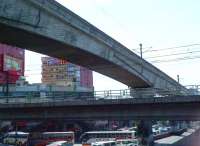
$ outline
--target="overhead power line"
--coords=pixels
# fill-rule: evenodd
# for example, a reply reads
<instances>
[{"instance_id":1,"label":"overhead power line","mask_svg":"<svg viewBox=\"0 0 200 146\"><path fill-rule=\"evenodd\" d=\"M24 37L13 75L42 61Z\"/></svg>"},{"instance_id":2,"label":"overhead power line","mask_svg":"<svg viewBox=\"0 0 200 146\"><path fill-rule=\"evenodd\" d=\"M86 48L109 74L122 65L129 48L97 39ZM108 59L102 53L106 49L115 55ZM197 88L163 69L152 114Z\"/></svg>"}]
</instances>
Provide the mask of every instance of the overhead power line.
<instances>
[{"instance_id":1,"label":"overhead power line","mask_svg":"<svg viewBox=\"0 0 200 146\"><path fill-rule=\"evenodd\" d=\"M155 52L162 51L175 49L182 48L190 47L195 46L200 46L200 44L196 43L198 44L192 44L179 46L166 48L161 49L157 50L159 49L150 50L146 50L145 53Z\"/></svg>"},{"instance_id":2,"label":"overhead power line","mask_svg":"<svg viewBox=\"0 0 200 146\"><path fill-rule=\"evenodd\" d=\"M182 61L196 59L198 59L200 56L185 56L187 57L183 57L171 59L167 59L151 60L148 62L155 63L163 63L167 62ZM200 50L195 50L197 51L193 50L195 51L190 51L177 53L173 53L164 55L161 55L153 56L145 58L146 59L156 58L167 57L174 56L183 55L196 53L200 53ZM157 50L147 50L143 52L158 51L167 50L179 48L184 48L194 46L199 46L200 44L196 43L197 44L192 44L179 46L175 47L168 48ZM36 69L29 69L27 70L28 69L24 70L28 72L35 71L41 71L42 69L43 68L38 68ZM41 67L42 64L32 64L34 65L29 64L24 66L27 68L27 66L30 66L32 68L34 66L38 66L36 67L40 66ZM107 67L101 67L103 68L107 68ZM109 67L108 68L112 68L113 67ZM150 48L149 46L148 48Z\"/></svg>"},{"instance_id":3,"label":"overhead power line","mask_svg":"<svg viewBox=\"0 0 200 146\"><path fill-rule=\"evenodd\" d=\"M155 63L163 63L167 62L182 61L196 59L200 58L200 56L185 56L187 57L182 57L171 59L164 60L164 59L155 60L151 60L148 62ZM175 54L177 53L171 54L166 55L164 56L169 56L183 54L195 53L200 52L200 51L192 51L190 52L183 53L179 53ZM24 70L27 72L42 71L42 69L33 69L31 70ZM100 70L100 68L104 69L109 68L114 68L114 66L108 66L110 67L103 66L105 67L98 67ZM155 56L156 59L158 57L163 57L161 56ZM77 70L72 71L75 72L77 72ZM154 57L150 57L153 59ZM81 70L84 71L86 70Z\"/></svg>"},{"instance_id":4,"label":"overhead power line","mask_svg":"<svg viewBox=\"0 0 200 146\"><path fill-rule=\"evenodd\" d=\"M200 59L200 56L187 56L189 57L176 58L177 59L163 60L159 60L149 61L152 63L161 63L168 62L181 61L189 60L196 59Z\"/></svg>"},{"instance_id":5,"label":"overhead power line","mask_svg":"<svg viewBox=\"0 0 200 146\"><path fill-rule=\"evenodd\" d=\"M148 57L145 59L156 58L165 57L172 56L183 55L188 54L199 53L200 51L200 50L196 51L191 51L187 52L175 53L164 55L160 55L156 56Z\"/></svg>"}]
</instances>

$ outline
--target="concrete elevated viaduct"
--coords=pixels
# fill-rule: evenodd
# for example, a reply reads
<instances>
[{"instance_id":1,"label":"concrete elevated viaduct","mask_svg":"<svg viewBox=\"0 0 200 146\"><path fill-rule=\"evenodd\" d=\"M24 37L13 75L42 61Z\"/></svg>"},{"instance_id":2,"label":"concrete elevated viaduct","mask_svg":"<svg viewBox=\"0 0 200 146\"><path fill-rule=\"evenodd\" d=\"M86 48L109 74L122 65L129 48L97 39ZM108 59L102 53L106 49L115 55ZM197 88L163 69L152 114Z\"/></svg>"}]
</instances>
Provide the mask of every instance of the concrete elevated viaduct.
<instances>
[{"instance_id":1,"label":"concrete elevated viaduct","mask_svg":"<svg viewBox=\"0 0 200 146\"><path fill-rule=\"evenodd\" d=\"M192 120L190 121L200 120L200 96L170 96L172 97L148 98L138 98L115 100L71 100L49 101L40 101L39 99L34 101L20 102L15 101L11 103L11 99L5 102L1 101L0 108L0 120L17 120L26 119L30 120L45 119L57 119L80 120L97 120L95 119L104 120L102 119L109 120L142 120L140 119L147 120Z\"/></svg>"},{"instance_id":2,"label":"concrete elevated viaduct","mask_svg":"<svg viewBox=\"0 0 200 146\"><path fill-rule=\"evenodd\" d=\"M107 35L86 21L53 0L1 0L0 7L0 42L1 42L20 47L33 51L62 59L67 59L71 62L88 68L117 80L133 88L144 88L149 87L153 88L169 90L184 89L181 85L164 73L132 52L124 46Z\"/></svg>"}]
</instances>

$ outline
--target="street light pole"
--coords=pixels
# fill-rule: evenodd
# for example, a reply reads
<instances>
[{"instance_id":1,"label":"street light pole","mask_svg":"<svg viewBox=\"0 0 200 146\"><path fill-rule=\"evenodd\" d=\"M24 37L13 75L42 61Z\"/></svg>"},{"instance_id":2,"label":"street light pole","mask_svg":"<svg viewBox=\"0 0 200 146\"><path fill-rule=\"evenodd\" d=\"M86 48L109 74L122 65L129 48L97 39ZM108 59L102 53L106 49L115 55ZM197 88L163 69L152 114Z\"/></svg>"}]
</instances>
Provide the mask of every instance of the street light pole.
<instances>
[{"instance_id":1,"label":"street light pole","mask_svg":"<svg viewBox=\"0 0 200 146\"><path fill-rule=\"evenodd\" d=\"M140 57L143 58L143 55L142 57L143 53L142 48L142 44L141 43L139 44L140 48Z\"/></svg>"},{"instance_id":2,"label":"street light pole","mask_svg":"<svg viewBox=\"0 0 200 146\"><path fill-rule=\"evenodd\" d=\"M180 83L180 77L181 76L177 75L177 82Z\"/></svg>"}]
</instances>

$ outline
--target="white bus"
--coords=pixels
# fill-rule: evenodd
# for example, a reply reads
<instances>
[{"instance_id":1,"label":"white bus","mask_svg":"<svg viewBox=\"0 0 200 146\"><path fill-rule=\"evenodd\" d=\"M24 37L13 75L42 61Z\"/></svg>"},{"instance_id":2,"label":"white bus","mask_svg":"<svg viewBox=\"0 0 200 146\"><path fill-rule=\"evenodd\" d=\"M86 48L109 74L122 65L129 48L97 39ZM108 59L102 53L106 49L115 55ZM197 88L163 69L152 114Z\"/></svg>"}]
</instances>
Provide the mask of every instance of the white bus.
<instances>
[{"instance_id":1,"label":"white bus","mask_svg":"<svg viewBox=\"0 0 200 146\"><path fill-rule=\"evenodd\" d=\"M120 140L116 140L116 145L119 146L139 146L139 140L137 139L118 139Z\"/></svg>"},{"instance_id":2,"label":"white bus","mask_svg":"<svg viewBox=\"0 0 200 146\"><path fill-rule=\"evenodd\" d=\"M116 146L116 142L114 141L103 141L99 142L91 143L91 146Z\"/></svg>"},{"instance_id":3,"label":"white bus","mask_svg":"<svg viewBox=\"0 0 200 146\"><path fill-rule=\"evenodd\" d=\"M90 145L92 143L102 141L115 141L119 139L134 139L135 137L135 133L137 132L133 131L89 131L91 132L86 132L83 134L82 134L80 138L82 142L83 146Z\"/></svg>"}]
</instances>

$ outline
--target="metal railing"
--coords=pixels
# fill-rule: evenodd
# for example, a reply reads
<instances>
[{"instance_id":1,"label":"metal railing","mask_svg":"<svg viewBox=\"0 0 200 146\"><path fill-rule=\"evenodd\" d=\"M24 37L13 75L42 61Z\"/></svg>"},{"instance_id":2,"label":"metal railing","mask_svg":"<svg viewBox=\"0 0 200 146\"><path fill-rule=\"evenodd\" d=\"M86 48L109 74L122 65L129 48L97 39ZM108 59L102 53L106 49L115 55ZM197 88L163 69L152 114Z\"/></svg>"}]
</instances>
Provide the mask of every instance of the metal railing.
<instances>
[{"instance_id":1,"label":"metal railing","mask_svg":"<svg viewBox=\"0 0 200 146\"><path fill-rule=\"evenodd\" d=\"M123 90L111 90L99 91L95 91L94 94L95 99L98 99L96 100L101 99L120 99L129 98L133 98L133 96L131 94L130 89L125 89Z\"/></svg>"},{"instance_id":2,"label":"metal railing","mask_svg":"<svg viewBox=\"0 0 200 146\"><path fill-rule=\"evenodd\" d=\"M154 89L136 89L138 90L130 89L124 89L122 90L107 90L103 91L85 92L47 92L43 91L39 92L19 92L14 94L10 96L0 96L0 104L19 103L33 103L54 102L71 101L78 100L99 100L116 99L139 98L155 98L171 96L182 96L185 94L178 90L170 91L169 91ZM195 87L195 90L193 90L190 85L188 89L192 89L191 91L195 91L193 94L193 92L186 94L189 95L200 95L199 92L199 88L198 91Z\"/></svg>"}]
</instances>

